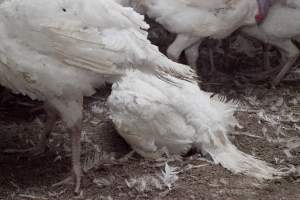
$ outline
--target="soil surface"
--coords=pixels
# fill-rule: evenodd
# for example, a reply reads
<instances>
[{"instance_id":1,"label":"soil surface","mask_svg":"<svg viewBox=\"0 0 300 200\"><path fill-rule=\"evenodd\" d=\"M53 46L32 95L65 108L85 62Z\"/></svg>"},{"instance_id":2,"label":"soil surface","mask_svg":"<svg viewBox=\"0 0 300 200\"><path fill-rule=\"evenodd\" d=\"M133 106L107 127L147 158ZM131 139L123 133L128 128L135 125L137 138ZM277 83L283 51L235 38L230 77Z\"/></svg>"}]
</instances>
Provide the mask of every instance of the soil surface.
<instances>
[{"instance_id":1,"label":"soil surface","mask_svg":"<svg viewBox=\"0 0 300 200\"><path fill-rule=\"evenodd\" d=\"M84 122L82 141L83 150L82 159L83 167L86 172L83 181L81 194L75 197L73 193L73 185L55 187L51 186L67 177L70 169L70 143L68 135L62 123L58 121L49 142L47 151L39 156L34 156L23 153L10 153L7 149L21 149L33 147L39 142L45 118L45 113L38 109L42 102L34 102L25 97L13 95L2 88L0 108L0 199L18 200L25 199L31 200L58 199L89 199L94 200L131 199L212 200L300 200L300 179L297 173L281 179L262 182L244 175L233 174L220 166L211 163L198 155L190 155L179 159L155 161L148 161L135 154L128 155L132 150L116 132L108 116L108 110L105 104L106 99L110 93L110 85L99 90L96 95L85 99ZM237 78L236 73L242 69L246 72L253 71L262 71L261 66L262 60L257 58L250 58L232 48L230 55L229 67L222 68L223 59L222 52L216 51L215 58L217 68L225 74L218 76L213 76L204 72L209 70L199 67L199 72L205 81L200 85L203 89L223 94L226 99L234 99L240 106L235 114L241 125L229 136L236 146L240 149L272 164L276 167L300 165L300 87L298 83L284 83L275 89L270 89L266 83L246 83ZM164 51L169 44L175 37L157 25L153 25L150 32L150 39ZM207 58L207 48L211 42L207 41L200 50L199 66L204 66L209 62ZM165 183L163 172L169 169L176 173L169 185ZM254 42L255 54L261 55L261 44ZM276 50L272 50L271 55L276 56ZM274 65L279 62L275 58Z\"/></svg>"}]
</instances>

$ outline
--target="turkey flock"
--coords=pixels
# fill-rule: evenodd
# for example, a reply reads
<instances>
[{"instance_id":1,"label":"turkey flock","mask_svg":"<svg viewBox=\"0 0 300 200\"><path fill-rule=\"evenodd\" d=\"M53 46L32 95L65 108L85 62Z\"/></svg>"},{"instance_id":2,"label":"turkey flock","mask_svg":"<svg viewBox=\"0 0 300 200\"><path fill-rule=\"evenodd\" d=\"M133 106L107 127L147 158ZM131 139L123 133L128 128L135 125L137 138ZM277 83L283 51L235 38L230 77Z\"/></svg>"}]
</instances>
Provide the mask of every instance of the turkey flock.
<instances>
[{"instance_id":1,"label":"turkey flock","mask_svg":"<svg viewBox=\"0 0 300 200\"><path fill-rule=\"evenodd\" d=\"M287 172L273 168L270 164L238 150L228 138L228 134L238 123L234 116L236 105L222 102L211 98L211 93L204 92L198 86L201 82L196 72L199 49L203 40L207 38L222 40L237 31L246 34L278 48L282 55L282 65L271 68L272 79L271 84L276 86L293 67L299 55L299 50L292 40L300 41L300 0L147 0L0 0L0 84L12 91L44 102L44 108L48 116L46 122L41 144L33 150L42 152L56 121L61 118L70 134L72 148L72 175L58 184L75 181L75 193L79 193L82 179L82 172L80 160L81 150L80 142L83 116L83 97L94 95L96 89L107 83L112 83L112 92L107 101L111 118L118 132L137 153L146 158L153 159L160 158L163 153L183 155L193 148L203 155L208 155L214 163L219 164L234 173L241 173L261 179L271 179L283 177ZM174 42L167 48L167 57L147 39L149 26L144 20L146 16L154 20L170 32L176 34ZM179 58L183 52L189 66L179 63Z\"/></svg>"}]
</instances>

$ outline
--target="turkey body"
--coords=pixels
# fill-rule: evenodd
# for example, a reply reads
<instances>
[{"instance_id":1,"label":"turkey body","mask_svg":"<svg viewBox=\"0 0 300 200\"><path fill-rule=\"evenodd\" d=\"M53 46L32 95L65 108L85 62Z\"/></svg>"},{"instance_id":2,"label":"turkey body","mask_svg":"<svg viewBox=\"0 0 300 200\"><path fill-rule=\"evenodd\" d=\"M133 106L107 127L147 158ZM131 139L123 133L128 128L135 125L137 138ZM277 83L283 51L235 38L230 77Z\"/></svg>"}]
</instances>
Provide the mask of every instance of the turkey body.
<instances>
[{"instance_id":1,"label":"turkey body","mask_svg":"<svg viewBox=\"0 0 300 200\"><path fill-rule=\"evenodd\" d=\"M277 76L273 81L274 86L280 82L280 81L286 74L293 65L296 60L299 57L300 51L290 39L294 39L299 41L300 31L300 0L290 0L283 4L278 2L270 8L268 16L263 23L258 26L252 26L243 28L242 31L243 32L264 42L271 44L275 46L280 50L282 54L287 60L286 64L282 68L280 72Z\"/></svg>"},{"instance_id":2,"label":"turkey body","mask_svg":"<svg viewBox=\"0 0 300 200\"><path fill-rule=\"evenodd\" d=\"M202 153L209 154L215 163L219 163L224 167L235 173L244 173L250 176L269 179L280 173L264 162L257 159L238 150L229 140L227 136L233 126L237 124L236 119L232 116L235 109L233 105L225 104L211 99L210 94L200 90L196 84L170 77L179 87L165 83L153 76L136 71L128 71L126 76L120 81L114 84L111 95L108 100L108 105L110 109L110 115L119 133L131 146L136 152L145 157L155 159L161 156L161 149L166 148L170 154L185 154L192 148L196 149Z\"/></svg>"},{"instance_id":3,"label":"turkey body","mask_svg":"<svg viewBox=\"0 0 300 200\"><path fill-rule=\"evenodd\" d=\"M149 17L154 19L169 31L177 34L175 41L170 45L167 51L167 55L174 60L178 61L180 55L185 52L189 65L196 67L196 63L198 55L198 49L203 39L208 38L221 39L225 38L242 26L256 24L255 16L256 16L258 9L257 1L241 0L236 1L232 0L229 1L225 0L214 0L210 1L200 0L199 1L193 0L143 0L141 1L132 1L135 2L140 2L139 6Z\"/></svg>"},{"instance_id":4,"label":"turkey body","mask_svg":"<svg viewBox=\"0 0 300 200\"><path fill-rule=\"evenodd\" d=\"M144 22L143 17L129 8L125 8L111 0L54 0L50 1L44 0L7 0L0 3L0 84L17 93L27 95L32 98L44 101L49 109L49 113L54 112L52 122L48 132L52 129L56 114L62 118L71 133L73 173L75 175L76 185L75 192L79 192L81 175L80 158L80 139L82 115L82 106L83 96L91 96L97 88L105 82L113 82L119 79L128 68L138 68L146 73L152 73L163 79L169 71L174 75L186 79L194 79L194 74L192 70L171 61L158 51L157 47L153 46L147 39L147 31L148 25Z\"/></svg>"}]
</instances>

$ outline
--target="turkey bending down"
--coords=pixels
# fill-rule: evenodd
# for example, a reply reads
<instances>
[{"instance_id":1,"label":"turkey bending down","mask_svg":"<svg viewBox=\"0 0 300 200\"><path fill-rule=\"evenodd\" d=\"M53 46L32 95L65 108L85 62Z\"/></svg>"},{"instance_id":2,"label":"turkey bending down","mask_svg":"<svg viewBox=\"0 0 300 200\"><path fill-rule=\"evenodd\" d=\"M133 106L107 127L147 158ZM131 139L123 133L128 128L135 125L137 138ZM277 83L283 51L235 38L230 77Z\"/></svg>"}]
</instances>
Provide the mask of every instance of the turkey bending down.
<instances>
[{"instance_id":1,"label":"turkey bending down","mask_svg":"<svg viewBox=\"0 0 300 200\"><path fill-rule=\"evenodd\" d=\"M113 85L112 93L108 99L108 105L110 109L110 115L119 133L131 146L136 152L145 157L155 159L161 156L161 149L166 148L170 154L185 154L192 148L196 149L202 153L209 154L215 163L220 163L221 165L234 173L241 173L261 179L270 179L284 174L271 167L266 163L240 151L229 141L227 135L230 130L237 122L233 115L235 108L233 105L223 103L211 99L209 93L199 90L197 84L170 77L170 79L179 86L170 85L151 75L148 75L138 71L128 71L127 76Z\"/></svg>"},{"instance_id":2,"label":"turkey bending down","mask_svg":"<svg viewBox=\"0 0 300 200\"><path fill-rule=\"evenodd\" d=\"M148 25L144 21L144 17L129 8L125 8L111 0L6 0L0 4L0 84L17 93L27 95L32 98L44 101L49 115L46 124L44 140L48 136L52 129L58 116L62 118L71 134L73 174L76 183L75 192L79 193L81 178L80 151L80 141L82 117L83 96L89 96L93 94L96 88L106 82L113 82L119 79L128 68L138 68L146 73L150 73L168 82L167 72L186 80L192 80L195 76L194 72L189 68L169 60L154 46L147 40L147 31ZM73 180L72 176L65 180Z\"/></svg>"},{"instance_id":3,"label":"turkey bending down","mask_svg":"<svg viewBox=\"0 0 300 200\"><path fill-rule=\"evenodd\" d=\"M285 4L277 3L270 8L268 16L259 26L252 26L241 29L243 33L245 33L262 41L273 45L277 47L281 52L284 57L287 61L282 68L280 67L281 71L273 81L273 85L277 85L290 69L298 58L300 54L299 50L291 40L294 39L300 41L300 0L287 0Z\"/></svg>"}]
</instances>

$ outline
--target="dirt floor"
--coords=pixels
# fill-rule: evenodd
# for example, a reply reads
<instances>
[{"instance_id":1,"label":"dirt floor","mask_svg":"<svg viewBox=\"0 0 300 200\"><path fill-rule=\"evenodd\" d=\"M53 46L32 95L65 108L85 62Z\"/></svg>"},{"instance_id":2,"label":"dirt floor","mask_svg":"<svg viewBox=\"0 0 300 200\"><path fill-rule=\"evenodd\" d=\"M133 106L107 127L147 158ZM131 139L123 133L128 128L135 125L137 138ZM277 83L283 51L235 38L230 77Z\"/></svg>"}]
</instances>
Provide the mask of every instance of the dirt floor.
<instances>
[{"instance_id":1,"label":"dirt floor","mask_svg":"<svg viewBox=\"0 0 300 200\"><path fill-rule=\"evenodd\" d=\"M18 200L23 199L33 200L56 199L89 199L93 200L132 199L174 199L183 200L187 199L206 200L300 200L300 178L297 173L281 179L262 182L244 175L233 174L220 166L210 163L199 155L193 155L168 161L148 161L136 155L125 156L132 150L118 135L108 117L108 112L105 101L110 92L110 85L100 89L95 96L85 99L84 126L82 140L83 150L82 159L83 167L86 172L83 180L82 193L78 196L73 195L73 186L52 187L53 184L60 181L67 176L70 169L70 151L69 138L63 125L59 121L50 139L48 151L40 156L34 156L23 154L6 152L12 148L29 148L37 144L43 128L42 124L45 119L45 114L37 108L41 102L33 102L26 98L2 92L0 107L0 199ZM267 84L256 84L240 85L236 76L229 73L232 81L221 82L222 77L207 83L203 83L202 88L224 94L241 102L236 114L241 126L231 133L230 138L238 148L245 152L271 163L274 167L293 166L297 167L300 163L300 87L298 83L285 83L274 89L269 89ZM251 66L255 66L262 60L248 58L239 56L239 52L234 52L231 56L230 66L235 66L236 72L245 65L252 70ZM174 37L154 26L149 37L164 50L168 42ZM171 180L166 182L163 172L170 171ZM202 57L206 56L205 46L201 52ZM199 65L204 63L209 61L200 58ZM223 62L217 59L217 65ZM161 43L157 38L163 38Z\"/></svg>"}]
</instances>

